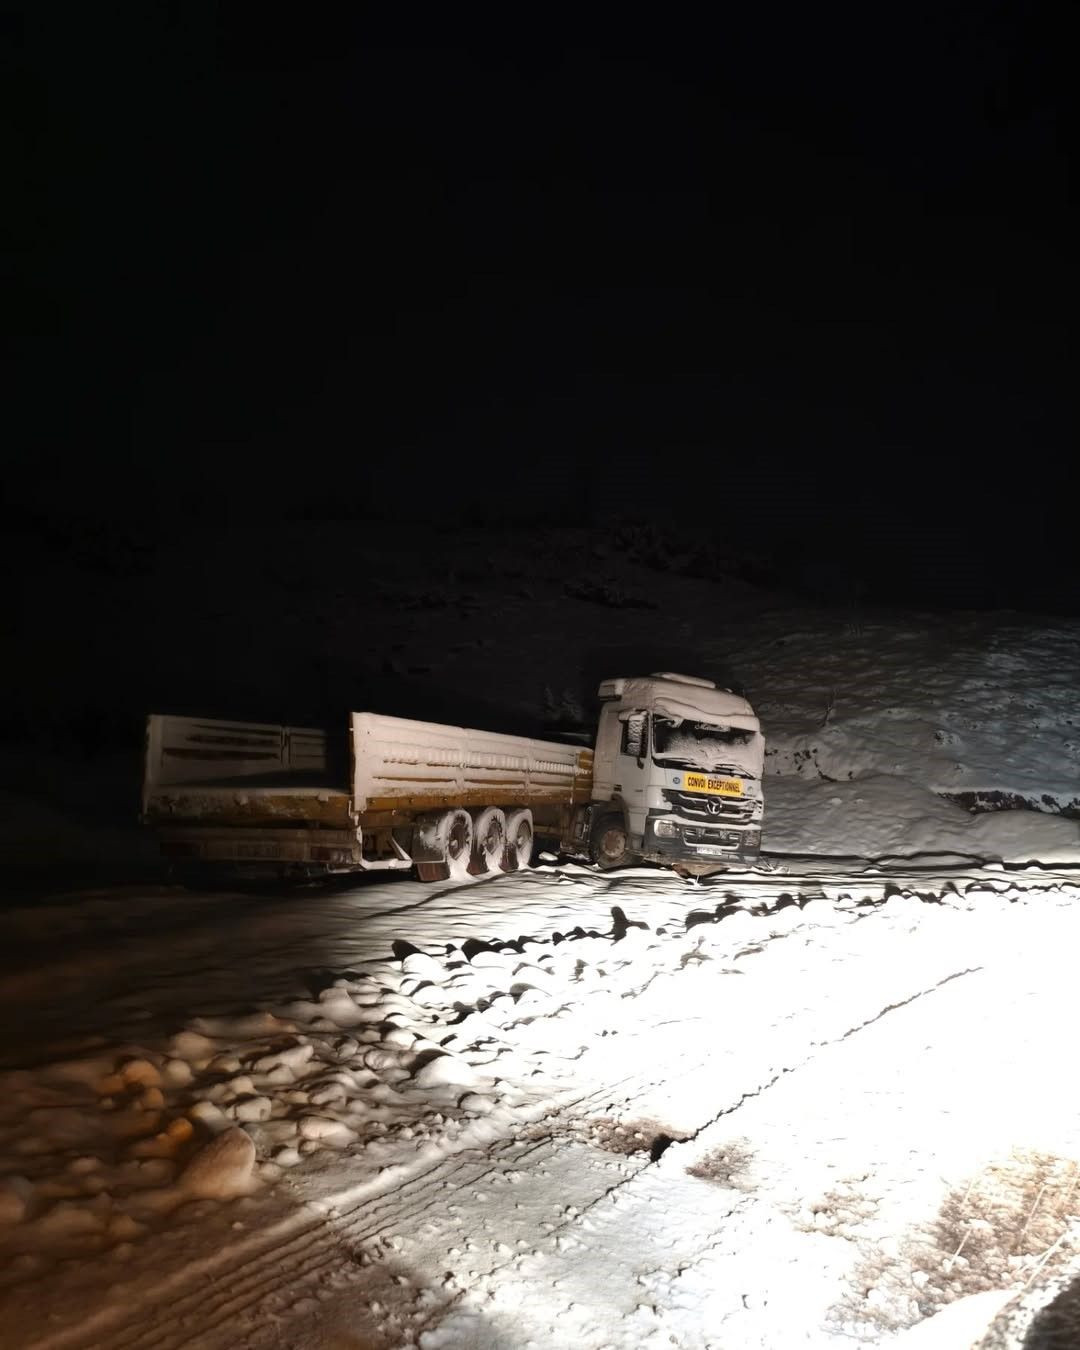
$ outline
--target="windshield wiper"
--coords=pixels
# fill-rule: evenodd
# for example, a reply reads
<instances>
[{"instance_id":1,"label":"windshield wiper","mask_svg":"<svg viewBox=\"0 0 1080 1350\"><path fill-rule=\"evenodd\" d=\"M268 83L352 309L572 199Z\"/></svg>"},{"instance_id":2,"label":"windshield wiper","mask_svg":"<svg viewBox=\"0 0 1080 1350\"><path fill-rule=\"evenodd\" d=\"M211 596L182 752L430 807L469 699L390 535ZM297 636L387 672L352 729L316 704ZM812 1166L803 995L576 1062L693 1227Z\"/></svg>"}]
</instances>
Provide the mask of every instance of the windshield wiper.
<instances>
[{"instance_id":1,"label":"windshield wiper","mask_svg":"<svg viewBox=\"0 0 1080 1350\"><path fill-rule=\"evenodd\" d=\"M725 775L741 777L746 775L746 770L739 766L728 764L723 764L707 767L695 761L684 759L663 759L654 756L656 763L661 764L665 767L676 767L711 775Z\"/></svg>"}]
</instances>

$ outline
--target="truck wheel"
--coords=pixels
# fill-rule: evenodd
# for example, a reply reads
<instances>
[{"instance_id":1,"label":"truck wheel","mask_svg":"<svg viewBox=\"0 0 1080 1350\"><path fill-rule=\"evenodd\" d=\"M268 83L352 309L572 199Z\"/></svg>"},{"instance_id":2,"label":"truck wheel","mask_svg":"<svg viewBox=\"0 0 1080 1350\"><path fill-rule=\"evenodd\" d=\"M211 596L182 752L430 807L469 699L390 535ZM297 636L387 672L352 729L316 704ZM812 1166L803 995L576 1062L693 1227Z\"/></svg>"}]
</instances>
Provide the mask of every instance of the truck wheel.
<instances>
[{"instance_id":1,"label":"truck wheel","mask_svg":"<svg viewBox=\"0 0 1080 1350\"><path fill-rule=\"evenodd\" d=\"M603 869L618 867L630 861L625 823L621 816L609 815L597 821L592 833L591 854L594 861Z\"/></svg>"},{"instance_id":2,"label":"truck wheel","mask_svg":"<svg viewBox=\"0 0 1080 1350\"><path fill-rule=\"evenodd\" d=\"M469 868L472 860L473 842L473 824L471 815L465 809L457 809L446 812L439 824L439 836L443 846L449 879L465 879L469 874Z\"/></svg>"},{"instance_id":3,"label":"truck wheel","mask_svg":"<svg viewBox=\"0 0 1080 1350\"><path fill-rule=\"evenodd\" d=\"M504 812L499 808L487 807L473 813L472 871L478 875L485 875L500 870L506 850L506 820Z\"/></svg>"},{"instance_id":4,"label":"truck wheel","mask_svg":"<svg viewBox=\"0 0 1080 1350\"><path fill-rule=\"evenodd\" d=\"M509 813L506 818L506 848L503 866L506 871L526 870L530 866L534 843L534 831L531 811L524 809L518 809Z\"/></svg>"},{"instance_id":5,"label":"truck wheel","mask_svg":"<svg viewBox=\"0 0 1080 1350\"><path fill-rule=\"evenodd\" d=\"M445 879L447 874L446 864L442 863L420 862L415 864L418 878L422 882L432 882Z\"/></svg>"}]
</instances>

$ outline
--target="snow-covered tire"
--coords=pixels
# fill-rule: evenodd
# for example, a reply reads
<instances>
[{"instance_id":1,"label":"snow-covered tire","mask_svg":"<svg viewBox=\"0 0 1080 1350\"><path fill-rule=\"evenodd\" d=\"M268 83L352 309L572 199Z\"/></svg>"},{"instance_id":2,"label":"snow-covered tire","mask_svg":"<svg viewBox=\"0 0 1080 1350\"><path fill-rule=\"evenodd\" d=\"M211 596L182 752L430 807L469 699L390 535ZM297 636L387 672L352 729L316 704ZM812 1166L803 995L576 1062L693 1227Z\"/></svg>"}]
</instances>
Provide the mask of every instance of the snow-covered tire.
<instances>
[{"instance_id":1,"label":"snow-covered tire","mask_svg":"<svg viewBox=\"0 0 1080 1350\"><path fill-rule=\"evenodd\" d=\"M506 818L502 808L488 807L475 812L473 818L472 871L477 875L485 875L501 870L506 850Z\"/></svg>"},{"instance_id":2,"label":"snow-covered tire","mask_svg":"<svg viewBox=\"0 0 1080 1350\"><path fill-rule=\"evenodd\" d=\"M506 815L506 847L503 865L505 871L525 870L530 866L534 844L534 832L532 814L529 809L516 809Z\"/></svg>"},{"instance_id":3,"label":"snow-covered tire","mask_svg":"<svg viewBox=\"0 0 1080 1350\"><path fill-rule=\"evenodd\" d=\"M471 815L465 809L457 809L445 812L438 824L438 838L443 848L449 879L463 879L468 876L472 859L473 837L473 824Z\"/></svg>"},{"instance_id":4,"label":"snow-covered tire","mask_svg":"<svg viewBox=\"0 0 1080 1350\"><path fill-rule=\"evenodd\" d=\"M631 859L628 848L628 839L625 822L622 816L617 814L610 814L598 818L593 827L591 837L591 854L594 861L603 869L613 868L627 864Z\"/></svg>"},{"instance_id":5,"label":"snow-covered tire","mask_svg":"<svg viewBox=\"0 0 1080 1350\"><path fill-rule=\"evenodd\" d=\"M457 879L467 878L472 861L473 831L472 815L462 807L425 815L418 819L411 841L411 850L419 880L430 881L448 878Z\"/></svg>"}]
</instances>

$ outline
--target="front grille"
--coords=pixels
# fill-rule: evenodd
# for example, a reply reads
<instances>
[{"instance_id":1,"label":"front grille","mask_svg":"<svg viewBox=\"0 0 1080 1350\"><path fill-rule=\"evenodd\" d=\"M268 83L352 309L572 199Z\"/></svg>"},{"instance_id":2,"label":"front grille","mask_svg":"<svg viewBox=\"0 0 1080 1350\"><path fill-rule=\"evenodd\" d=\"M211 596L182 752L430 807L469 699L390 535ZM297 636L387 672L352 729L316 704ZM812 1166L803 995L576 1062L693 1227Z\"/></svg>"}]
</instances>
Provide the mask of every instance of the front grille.
<instances>
[{"instance_id":1,"label":"front grille","mask_svg":"<svg viewBox=\"0 0 1080 1350\"><path fill-rule=\"evenodd\" d=\"M732 798L670 790L665 790L664 797L678 815L684 818L697 821L723 823L742 823L750 821L754 816L755 800L747 798Z\"/></svg>"},{"instance_id":2,"label":"front grille","mask_svg":"<svg viewBox=\"0 0 1080 1350\"><path fill-rule=\"evenodd\" d=\"M742 838L738 833L727 830L709 829L702 827L690 826L683 829L683 838L686 843L692 845L704 845L737 846Z\"/></svg>"}]
</instances>

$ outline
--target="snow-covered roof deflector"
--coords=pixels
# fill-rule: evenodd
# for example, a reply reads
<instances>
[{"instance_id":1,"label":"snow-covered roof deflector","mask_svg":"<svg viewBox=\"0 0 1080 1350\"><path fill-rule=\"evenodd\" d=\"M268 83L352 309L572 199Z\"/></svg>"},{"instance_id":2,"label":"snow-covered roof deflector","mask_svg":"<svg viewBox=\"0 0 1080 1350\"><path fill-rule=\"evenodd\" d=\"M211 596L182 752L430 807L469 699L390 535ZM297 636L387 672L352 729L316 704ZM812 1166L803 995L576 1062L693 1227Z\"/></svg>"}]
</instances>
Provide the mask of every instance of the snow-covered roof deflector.
<instances>
[{"instance_id":1,"label":"snow-covered roof deflector","mask_svg":"<svg viewBox=\"0 0 1080 1350\"><path fill-rule=\"evenodd\" d=\"M647 677L624 677L603 681L598 692L600 699L616 699L634 708L676 718L728 723L750 729L758 729L758 722L751 705L746 699L705 680L666 673Z\"/></svg>"}]
</instances>

